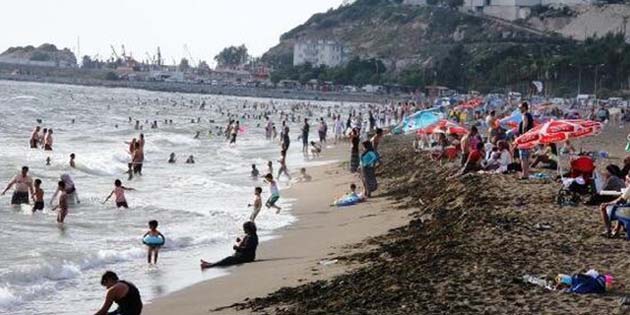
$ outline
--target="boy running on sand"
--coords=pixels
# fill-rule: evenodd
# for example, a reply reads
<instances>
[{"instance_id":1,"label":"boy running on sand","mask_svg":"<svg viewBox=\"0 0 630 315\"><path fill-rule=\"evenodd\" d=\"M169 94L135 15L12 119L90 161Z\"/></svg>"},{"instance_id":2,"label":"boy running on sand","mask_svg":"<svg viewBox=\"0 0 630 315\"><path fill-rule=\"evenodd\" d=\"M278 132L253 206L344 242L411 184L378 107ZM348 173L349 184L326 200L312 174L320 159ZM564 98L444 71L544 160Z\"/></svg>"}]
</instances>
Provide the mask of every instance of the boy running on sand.
<instances>
[{"instance_id":1,"label":"boy running on sand","mask_svg":"<svg viewBox=\"0 0 630 315\"><path fill-rule=\"evenodd\" d=\"M148 247L147 260L148 264L157 264L158 257L158 253L160 248L164 244L166 240L162 233L157 229L158 225L158 221L152 220L148 222L150 230L144 234L143 239L143 243L146 236L158 237L162 239L162 245L150 244L145 243Z\"/></svg>"},{"instance_id":2,"label":"boy running on sand","mask_svg":"<svg viewBox=\"0 0 630 315\"><path fill-rule=\"evenodd\" d=\"M124 186L123 187L121 182L119 179L115 180L115 187L114 189L107 198L103 202L103 204L109 200L112 196L112 195L116 195L115 196L116 207L119 208L124 207L122 208L128 209L128 205L125 196L124 192L127 191L132 191L136 190L133 188L129 188Z\"/></svg>"},{"instance_id":3,"label":"boy running on sand","mask_svg":"<svg viewBox=\"0 0 630 315\"><path fill-rule=\"evenodd\" d=\"M63 224L66 216L68 212L68 195L66 191L66 186L64 181L59 181L58 184L58 190L60 191L58 205L53 208L52 211L56 211L58 208L59 210L57 217L57 222L61 224Z\"/></svg>"},{"instance_id":4,"label":"boy running on sand","mask_svg":"<svg viewBox=\"0 0 630 315\"><path fill-rule=\"evenodd\" d=\"M254 222L256 218L262 207L262 199L261 201L262 188L260 187L255 187L255 192L253 204L248 204L248 208L253 206L253 211L251 215L250 216L250 222Z\"/></svg>"},{"instance_id":5,"label":"boy running on sand","mask_svg":"<svg viewBox=\"0 0 630 315\"><path fill-rule=\"evenodd\" d=\"M38 210L43 211L44 207L44 192L41 186L42 181L40 179L36 179L34 182L34 193L32 197L34 202L34 207L33 205L32 211L33 213L37 211Z\"/></svg>"},{"instance_id":6,"label":"boy running on sand","mask_svg":"<svg viewBox=\"0 0 630 315\"><path fill-rule=\"evenodd\" d=\"M276 181L274 181L273 176L272 174L267 174L265 177L266 182L270 183L269 184L270 191L271 195L267 201L266 202L266 207L269 208L273 208L277 209L276 213L278 213L282 210L279 206L275 205L278 200L279 200L280 196L278 187Z\"/></svg>"}]
</instances>

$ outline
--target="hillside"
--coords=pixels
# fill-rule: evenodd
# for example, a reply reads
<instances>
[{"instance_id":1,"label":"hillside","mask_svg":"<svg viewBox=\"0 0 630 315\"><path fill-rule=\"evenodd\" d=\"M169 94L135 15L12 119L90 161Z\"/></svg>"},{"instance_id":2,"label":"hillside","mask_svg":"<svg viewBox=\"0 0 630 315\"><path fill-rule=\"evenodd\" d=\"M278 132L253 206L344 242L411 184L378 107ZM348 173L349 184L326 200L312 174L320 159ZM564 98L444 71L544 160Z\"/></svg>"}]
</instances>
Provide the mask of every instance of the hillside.
<instances>
[{"instance_id":1,"label":"hillside","mask_svg":"<svg viewBox=\"0 0 630 315\"><path fill-rule=\"evenodd\" d=\"M72 67L76 66L77 62L75 55L68 48L58 49L54 44L43 44L37 47L32 46L18 47L12 47L8 49L0 55L0 62L14 64L24 64L44 66L53 66Z\"/></svg>"},{"instance_id":2,"label":"hillside","mask_svg":"<svg viewBox=\"0 0 630 315\"><path fill-rule=\"evenodd\" d=\"M299 39L333 39L341 41L351 48L353 55L363 58L380 58L391 71L400 71L414 64L425 64L443 56L455 45L461 44L474 51L482 51L486 49L499 50L507 49L515 43L528 44L535 42L558 42L557 38L547 36L494 20L464 14L452 9L437 7L424 7L404 6L386 1L358 1L353 4L324 13L314 15L305 23L282 35L279 44L267 52L263 58L276 64L291 63L294 43Z\"/></svg>"},{"instance_id":3,"label":"hillside","mask_svg":"<svg viewBox=\"0 0 630 315\"><path fill-rule=\"evenodd\" d=\"M444 85L462 91L475 90L486 93L502 93L510 91L528 93L532 80L545 82L545 94L568 97L577 93L600 93L602 97L621 96L630 92L630 47L623 33L623 16L630 16L629 5L604 5L568 9L541 7L532 7L532 17L512 23L493 17L464 13L448 7L448 3L422 7L401 5L396 0L358 0L352 4L312 16L308 21L281 36L280 43L264 54L263 59L274 67L271 80L289 79L304 82L314 79L346 85L384 84L390 86L401 86L409 92L430 84ZM350 62L344 66L332 68L304 65L296 67L292 66L294 42L323 39L340 41L351 51Z\"/></svg>"}]
</instances>

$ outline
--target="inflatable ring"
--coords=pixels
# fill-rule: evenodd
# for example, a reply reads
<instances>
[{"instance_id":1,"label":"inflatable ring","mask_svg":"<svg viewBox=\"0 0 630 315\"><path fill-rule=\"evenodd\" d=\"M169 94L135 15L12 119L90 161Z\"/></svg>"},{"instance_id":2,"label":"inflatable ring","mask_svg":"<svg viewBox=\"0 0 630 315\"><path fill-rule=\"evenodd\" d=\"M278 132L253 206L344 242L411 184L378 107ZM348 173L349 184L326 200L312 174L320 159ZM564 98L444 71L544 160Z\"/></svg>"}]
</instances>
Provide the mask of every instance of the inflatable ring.
<instances>
[{"instance_id":1,"label":"inflatable ring","mask_svg":"<svg viewBox=\"0 0 630 315\"><path fill-rule=\"evenodd\" d=\"M159 236L148 235L144 237L142 241L143 243L144 244L148 246L163 246L165 243L165 241L163 237Z\"/></svg>"}]
</instances>

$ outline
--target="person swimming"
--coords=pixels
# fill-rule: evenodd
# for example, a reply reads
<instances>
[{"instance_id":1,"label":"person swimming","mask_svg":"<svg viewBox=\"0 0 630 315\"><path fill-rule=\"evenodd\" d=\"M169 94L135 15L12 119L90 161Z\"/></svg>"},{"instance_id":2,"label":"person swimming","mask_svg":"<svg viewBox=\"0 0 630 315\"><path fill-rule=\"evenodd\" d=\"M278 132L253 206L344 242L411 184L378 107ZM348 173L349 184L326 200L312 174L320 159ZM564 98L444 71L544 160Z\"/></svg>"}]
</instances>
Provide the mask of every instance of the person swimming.
<instances>
[{"instance_id":1,"label":"person swimming","mask_svg":"<svg viewBox=\"0 0 630 315\"><path fill-rule=\"evenodd\" d=\"M173 151L170 155L168 162L168 163L172 164L176 163L176 156L174 152Z\"/></svg>"},{"instance_id":2,"label":"person swimming","mask_svg":"<svg viewBox=\"0 0 630 315\"><path fill-rule=\"evenodd\" d=\"M195 161L193 155L191 155L187 158L186 163L187 164L195 164Z\"/></svg>"}]
</instances>

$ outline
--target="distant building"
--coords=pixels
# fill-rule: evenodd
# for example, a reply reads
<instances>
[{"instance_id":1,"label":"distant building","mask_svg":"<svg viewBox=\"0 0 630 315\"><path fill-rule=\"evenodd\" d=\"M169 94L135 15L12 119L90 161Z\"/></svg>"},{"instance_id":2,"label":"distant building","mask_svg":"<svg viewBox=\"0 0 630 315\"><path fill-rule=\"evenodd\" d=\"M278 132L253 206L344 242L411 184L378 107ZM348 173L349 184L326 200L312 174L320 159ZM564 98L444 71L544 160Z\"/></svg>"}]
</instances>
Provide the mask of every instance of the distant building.
<instances>
[{"instance_id":1,"label":"distant building","mask_svg":"<svg viewBox=\"0 0 630 315\"><path fill-rule=\"evenodd\" d=\"M349 49L342 44L336 41L326 40L307 40L296 42L294 46L293 62L294 66L309 63L316 66L325 65L330 67L334 67L345 64L348 60L349 53Z\"/></svg>"},{"instance_id":2,"label":"distant building","mask_svg":"<svg viewBox=\"0 0 630 315\"><path fill-rule=\"evenodd\" d=\"M511 21L522 19L526 19L531 13L531 8L537 6L549 6L562 5L566 6L585 5L595 4L596 0L464 0L464 3L461 8L466 11L475 12Z\"/></svg>"},{"instance_id":3,"label":"distant building","mask_svg":"<svg viewBox=\"0 0 630 315\"><path fill-rule=\"evenodd\" d=\"M403 0L402 4L405 5L423 6L426 6L427 4L427 0Z\"/></svg>"}]
</instances>

